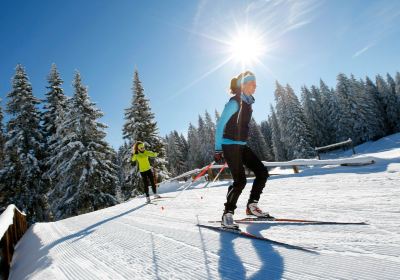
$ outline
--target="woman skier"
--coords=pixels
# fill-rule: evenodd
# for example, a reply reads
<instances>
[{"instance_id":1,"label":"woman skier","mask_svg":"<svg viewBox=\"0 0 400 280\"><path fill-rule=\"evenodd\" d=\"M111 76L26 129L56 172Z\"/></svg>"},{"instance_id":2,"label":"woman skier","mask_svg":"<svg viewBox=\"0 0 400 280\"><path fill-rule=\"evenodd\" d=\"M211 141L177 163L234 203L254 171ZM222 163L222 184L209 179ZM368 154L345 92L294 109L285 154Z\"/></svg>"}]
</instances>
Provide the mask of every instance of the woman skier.
<instances>
[{"instance_id":1,"label":"woman skier","mask_svg":"<svg viewBox=\"0 0 400 280\"><path fill-rule=\"evenodd\" d=\"M145 150L145 146L143 142L138 141L134 144L133 149L133 155L131 161L133 162L137 161L139 166L139 170L143 180L144 184L144 188L146 196L146 201L150 204L149 187L149 180L152 187L152 190L154 194L154 198L161 198L157 193L156 185L154 179L149 160L149 157L157 157L158 153L153 152Z\"/></svg>"},{"instance_id":2,"label":"woman skier","mask_svg":"<svg viewBox=\"0 0 400 280\"><path fill-rule=\"evenodd\" d=\"M259 199L269 175L267 169L257 157L251 149L246 145L249 129L249 125L252 115L252 105L255 100L253 96L256 88L256 79L254 73L247 71L232 79L230 88L232 96L226 105L217 124L215 139L215 162L225 159L231 172L233 179L233 184L228 188L227 197L221 223L222 227L235 229L239 226L234 222L233 215L239 197L246 184L246 179L244 165L253 171L256 177L253 183L249 199L247 203L246 214L261 217L272 217L267 213L262 211L258 206Z\"/></svg>"}]
</instances>

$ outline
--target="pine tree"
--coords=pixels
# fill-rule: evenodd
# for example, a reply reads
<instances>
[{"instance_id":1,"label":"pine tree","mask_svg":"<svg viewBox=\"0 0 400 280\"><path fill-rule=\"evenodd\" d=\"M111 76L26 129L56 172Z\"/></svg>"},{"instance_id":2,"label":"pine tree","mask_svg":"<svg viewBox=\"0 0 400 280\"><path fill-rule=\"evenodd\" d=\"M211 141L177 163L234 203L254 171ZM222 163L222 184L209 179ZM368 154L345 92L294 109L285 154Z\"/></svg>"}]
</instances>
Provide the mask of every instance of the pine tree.
<instances>
[{"instance_id":1,"label":"pine tree","mask_svg":"<svg viewBox=\"0 0 400 280\"><path fill-rule=\"evenodd\" d=\"M174 136L176 140L177 147L179 151L179 158L178 156L179 161L178 170L178 174L185 173L183 172L189 171L188 167L187 166L187 157L188 149L187 142L184 137L183 135L179 135L177 131L174 131Z\"/></svg>"},{"instance_id":2,"label":"pine tree","mask_svg":"<svg viewBox=\"0 0 400 280\"><path fill-rule=\"evenodd\" d=\"M158 153L158 157L153 159L153 166L156 179L159 182L169 177L167 166L165 147L163 140L158 134L157 124L154 119L154 115L151 111L149 100L145 98L143 86L140 80L138 71L135 69L133 84L133 96L131 106L125 110L125 123L123 129L123 137L128 141L128 145L132 147L136 141L142 141L145 145L146 149ZM141 188L138 184L130 186L134 188ZM128 182L128 185L135 182Z\"/></svg>"},{"instance_id":3,"label":"pine tree","mask_svg":"<svg viewBox=\"0 0 400 280\"><path fill-rule=\"evenodd\" d=\"M202 165L202 157L200 147L201 147L198 132L198 131L190 122L188 130L188 164L190 171L191 169L200 168Z\"/></svg>"},{"instance_id":4,"label":"pine tree","mask_svg":"<svg viewBox=\"0 0 400 280\"><path fill-rule=\"evenodd\" d=\"M139 170L136 161L135 163L131 162L132 154L132 145L125 143L119 148L117 157L118 159L118 176L120 184L121 196L121 200L123 201L135 196L143 192L143 190L141 187L141 179L139 174Z\"/></svg>"},{"instance_id":5,"label":"pine tree","mask_svg":"<svg viewBox=\"0 0 400 280\"><path fill-rule=\"evenodd\" d=\"M52 136L56 135L57 127L61 124L63 116L64 116L67 104L67 99L63 92L61 85L63 84L63 80L62 80L55 64L52 64L51 70L48 79L48 84L47 89L49 90L46 94L46 98L44 106L43 121L43 125L44 135L46 140L47 146L51 146L57 139L50 140Z\"/></svg>"},{"instance_id":6,"label":"pine tree","mask_svg":"<svg viewBox=\"0 0 400 280\"><path fill-rule=\"evenodd\" d=\"M286 99L287 109L289 111L281 112L282 115L288 115L284 118L288 120L284 127L283 133L286 134L285 138L288 139L288 149L290 158L311 158L315 156L315 152L312 146L312 138L306 123L305 117L300 103L292 88L287 84L284 97Z\"/></svg>"},{"instance_id":7,"label":"pine tree","mask_svg":"<svg viewBox=\"0 0 400 280\"><path fill-rule=\"evenodd\" d=\"M179 138L179 142L180 150L181 150L184 164L184 167L183 172L189 171L190 170L188 161L189 151L189 146L188 142L185 138L183 134L181 134Z\"/></svg>"},{"instance_id":8,"label":"pine tree","mask_svg":"<svg viewBox=\"0 0 400 280\"><path fill-rule=\"evenodd\" d=\"M311 93L307 87L303 86L301 90L302 92L302 104L304 111L305 118L311 133L314 146L322 146L323 139L323 135L324 131L320 129L324 126L323 125L321 117L318 110L322 104L318 103L315 97L315 88L313 85L313 93Z\"/></svg>"},{"instance_id":9,"label":"pine tree","mask_svg":"<svg viewBox=\"0 0 400 280\"><path fill-rule=\"evenodd\" d=\"M384 136L385 130L383 115L379 107L378 92L376 87L367 76L366 83L361 79L358 83L361 88L360 97L359 95L358 100L359 105L363 108L365 121L364 124L363 141L375 140L383 136Z\"/></svg>"},{"instance_id":10,"label":"pine tree","mask_svg":"<svg viewBox=\"0 0 400 280\"><path fill-rule=\"evenodd\" d=\"M200 166L204 166L210 163L213 159L214 152L215 132L215 125L212 121L211 117L206 111L204 119L200 116L198 120L198 134L200 146L200 151L201 157Z\"/></svg>"},{"instance_id":11,"label":"pine tree","mask_svg":"<svg viewBox=\"0 0 400 280\"><path fill-rule=\"evenodd\" d=\"M396 92L396 84L394 80L389 73L388 75L387 73L387 83L389 87L389 93L387 96L386 104L387 103L386 111L389 124L390 130L395 133L400 131L400 100Z\"/></svg>"},{"instance_id":12,"label":"pine tree","mask_svg":"<svg viewBox=\"0 0 400 280\"><path fill-rule=\"evenodd\" d=\"M336 128L339 121L340 115L335 92L334 90L330 90L326 84L320 79L320 87L319 89L321 93L322 103L322 112L324 116L325 123L324 124L326 136L325 134L325 141L324 145L328 145L336 142L336 138L337 130Z\"/></svg>"},{"instance_id":13,"label":"pine tree","mask_svg":"<svg viewBox=\"0 0 400 280\"><path fill-rule=\"evenodd\" d=\"M0 179L1 177L2 169L4 166L4 154L5 138L3 124L3 113L1 104L2 102L1 97L0 99ZM3 201L5 198L3 195L5 191L4 190L4 183L1 179L0 184L0 211L1 213L4 209L1 208L4 206L5 206L5 202Z\"/></svg>"},{"instance_id":14,"label":"pine tree","mask_svg":"<svg viewBox=\"0 0 400 280\"><path fill-rule=\"evenodd\" d=\"M57 147L54 145L63 139L64 135L61 130L58 134L56 129L62 125L66 110L67 104L67 98L64 94L61 86L63 82L55 64L53 64L47 79L48 83L45 102L43 107L44 111L42 114L44 142L45 158L42 172L46 173L49 167L48 164L53 157L57 156L58 150L52 150L52 147ZM52 179L45 176L42 177L43 182L49 185L49 188L53 188L58 179L58 175L55 175Z\"/></svg>"},{"instance_id":15,"label":"pine tree","mask_svg":"<svg viewBox=\"0 0 400 280\"><path fill-rule=\"evenodd\" d=\"M368 116L371 118L371 127L374 129L370 133L370 139L375 140L384 136L386 132L386 127L385 123L386 115L385 111L379 99L379 93L378 89L368 76L366 77L365 86L365 94L367 99L366 101L371 111Z\"/></svg>"},{"instance_id":16,"label":"pine tree","mask_svg":"<svg viewBox=\"0 0 400 280\"><path fill-rule=\"evenodd\" d=\"M107 126L96 120L104 115L90 100L87 92L87 88L83 86L80 75L77 71L74 78L74 94L68 103L68 108L65 117L61 126L57 127L56 133L62 133L66 136L60 141L53 144L52 150L58 150L58 154L49 161L50 168L47 175L52 178L56 173L59 177L51 194L51 204L54 214L57 219L64 218L93 211L117 204L115 192L118 181L117 167L112 162L115 156L112 148L106 143L104 139L106 135L104 130Z\"/></svg>"},{"instance_id":17,"label":"pine tree","mask_svg":"<svg viewBox=\"0 0 400 280\"><path fill-rule=\"evenodd\" d=\"M273 150L272 135L272 129L270 125L269 121L262 121L260 125L260 129L265 141L266 145L266 149L267 155L266 160L269 161L274 161L275 157Z\"/></svg>"},{"instance_id":18,"label":"pine tree","mask_svg":"<svg viewBox=\"0 0 400 280\"><path fill-rule=\"evenodd\" d=\"M361 119L358 114L359 112L357 103L356 94L353 86L350 80L343 74L339 74L337 78L337 83L336 92L338 99L338 103L340 108L341 116L339 120L338 127L338 141L343 141L351 138L353 142L357 144L361 141L360 137L361 131Z\"/></svg>"},{"instance_id":19,"label":"pine tree","mask_svg":"<svg viewBox=\"0 0 400 280\"><path fill-rule=\"evenodd\" d=\"M182 173L183 173L184 165L184 161L182 153L179 142L180 138L177 132L173 131L167 136L166 137L166 151L168 162L168 169L172 176L174 177Z\"/></svg>"},{"instance_id":20,"label":"pine tree","mask_svg":"<svg viewBox=\"0 0 400 280\"><path fill-rule=\"evenodd\" d=\"M5 139L3 123L3 115L2 104L1 106L2 101L0 97L0 171L3 167L4 157L4 151ZM1 191L1 187L0 185L0 189ZM1 182L0 184L1 186Z\"/></svg>"},{"instance_id":21,"label":"pine tree","mask_svg":"<svg viewBox=\"0 0 400 280\"><path fill-rule=\"evenodd\" d=\"M388 113L387 115L388 110L388 106L391 107L388 103L389 98L390 94L390 90L388 85L384 79L380 75L376 75L376 85L378 92L378 98L380 105L381 110L383 111L384 117L384 121L386 134L392 134L394 130L393 124L388 118Z\"/></svg>"},{"instance_id":22,"label":"pine tree","mask_svg":"<svg viewBox=\"0 0 400 280\"><path fill-rule=\"evenodd\" d=\"M48 207L46 194L48 186L41 181L42 170L41 161L43 158L43 148L42 144L43 138L40 125L40 114L37 107L41 101L33 96L32 88L25 70L22 65L17 65L15 74L12 84L12 90L8 95L7 112L11 117L7 124L7 131L5 147L5 156L4 167L1 172L0 177L4 185L2 193L5 197L5 204L14 204L26 213L30 223L38 221L46 221L50 219L50 215Z\"/></svg>"},{"instance_id":23,"label":"pine tree","mask_svg":"<svg viewBox=\"0 0 400 280\"><path fill-rule=\"evenodd\" d=\"M397 97L400 98L400 72L398 72L396 73L395 82L395 89Z\"/></svg>"},{"instance_id":24,"label":"pine tree","mask_svg":"<svg viewBox=\"0 0 400 280\"><path fill-rule=\"evenodd\" d=\"M215 112L215 120L217 124L220 118L220 114L216 109Z\"/></svg>"},{"instance_id":25,"label":"pine tree","mask_svg":"<svg viewBox=\"0 0 400 280\"><path fill-rule=\"evenodd\" d=\"M269 152L266 142L261 131L260 127L253 118L250 120L249 127L249 137L247 142L252 151L255 153L260 160L267 160L271 158L272 158L272 156Z\"/></svg>"},{"instance_id":26,"label":"pine tree","mask_svg":"<svg viewBox=\"0 0 400 280\"><path fill-rule=\"evenodd\" d=\"M283 161L287 160L287 154L285 145L281 139L282 139L282 133L280 128L278 119L275 112L274 108L271 106L271 112L270 121L269 121L271 125L271 138L274 156L275 156L275 161Z\"/></svg>"}]
</instances>

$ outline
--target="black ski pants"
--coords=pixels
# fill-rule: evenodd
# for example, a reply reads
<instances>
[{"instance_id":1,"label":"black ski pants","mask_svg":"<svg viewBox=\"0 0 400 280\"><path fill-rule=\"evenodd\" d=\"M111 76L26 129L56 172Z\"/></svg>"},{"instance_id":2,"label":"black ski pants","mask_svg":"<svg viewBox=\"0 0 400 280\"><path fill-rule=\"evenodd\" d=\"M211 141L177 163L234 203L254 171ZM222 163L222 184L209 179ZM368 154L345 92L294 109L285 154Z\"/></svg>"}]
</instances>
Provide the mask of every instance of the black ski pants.
<instances>
[{"instance_id":1,"label":"black ski pants","mask_svg":"<svg viewBox=\"0 0 400 280\"><path fill-rule=\"evenodd\" d=\"M147 197L149 197L149 180L150 182L151 187L152 185L152 190L155 195L156 193L156 187L153 174L151 169L148 169L150 170L144 172L140 172L141 175L143 179L144 185L144 190Z\"/></svg>"},{"instance_id":2,"label":"black ski pants","mask_svg":"<svg viewBox=\"0 0 400 280\"><path fill-rule=\"evenodd\" d=\"M224 156L233 177L233 184L228 188L227 201L225 204L225 212L234 212L239 197L247 182L245 172L244 165L248 168L253 171L255 175L255 179L253 183L248 203L258 201L269 176L268 170L249 147L245 145L236 145L222 145Z\"/></svg>"}]
</instances>

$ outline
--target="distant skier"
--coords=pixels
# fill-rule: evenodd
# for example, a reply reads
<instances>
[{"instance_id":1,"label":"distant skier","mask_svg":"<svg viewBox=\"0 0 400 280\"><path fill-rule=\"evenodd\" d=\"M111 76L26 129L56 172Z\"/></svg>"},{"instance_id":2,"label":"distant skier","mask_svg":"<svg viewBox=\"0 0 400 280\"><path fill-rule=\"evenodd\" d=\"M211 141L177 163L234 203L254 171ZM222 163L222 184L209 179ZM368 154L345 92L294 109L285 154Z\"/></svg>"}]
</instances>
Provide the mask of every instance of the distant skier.
<instances>
[{"instance_id":1,"label":"distant skier","mask_svg":"<svg viewBox=\"0 0 400 280\"><path fill-rule=\"evenodd\" d=\"M149 180L152 187L152 190L154 194L154 198L161 198L157 193L156 185L154 179L149 160L149 157L157 157L158 153L153 152L145 150L145 146L143 142L138 141L134 144L133 149L133 155L131 161L133 162L137 161L139 166L139 170L143 180L145 189L146 199L148 203L150 203L149 186Z\"/></svg>"},{"instance_id":2,"label":"distant skier","mask_svg":"<svg viewBox=\"0 0 400 280\"><path fill-rule=\"evenodd\" d=\"M256 88L256 79L254 73L247 71L232 79L230 88L232 96L226 105L217 124L215 139L215 162L225 159L232 174L233 179L233 183L228 189L227 197L221 223L223 227L232 228L236 228L239 226L234 223L233 214L239 197L246 184L246 179L244 165L253 171L256 177L252 187L246 210L247 215L252 215L260 217L272 217L267 213L262 211L257 205L269 174L267 169L248 146L246 142L248 137L249 125L252 115L252 105L255 100L253 96Z\"/></svg>"}]
</instances>

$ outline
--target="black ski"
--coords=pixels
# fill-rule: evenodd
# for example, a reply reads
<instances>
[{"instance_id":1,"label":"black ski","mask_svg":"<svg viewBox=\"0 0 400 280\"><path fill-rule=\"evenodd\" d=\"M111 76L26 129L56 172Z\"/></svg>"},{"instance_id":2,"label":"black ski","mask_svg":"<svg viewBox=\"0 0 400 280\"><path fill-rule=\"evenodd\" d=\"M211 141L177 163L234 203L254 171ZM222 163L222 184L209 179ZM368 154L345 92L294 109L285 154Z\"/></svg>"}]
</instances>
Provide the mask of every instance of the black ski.
<instances>
[{"instance_id":1,"label":"black ski","mask_svg":"<svg viewBox=\"0 0 400 280\"><path fill-rule=\"evenodd\" d=\"M267 242L273 244L277 245L282 246L289 249L294 249L312 253L316 253L316 252L310 249L303 247L290 244L273 240L265 237L259 236L257 236L248 232L240 230L241 229L231 229L225 228L218 226L214 226L201 224L197 224L198 227L204 228L219 232L226 232L238 235L239 236L250 239L254 239Z\"/></svg>"},{"instance_id":2,"label":"black ski","mask_svg":"<svg viewBox=\"0 0 400 280\"><path fill-rule=\"evenodd\" d=\"M235 220L235 222L240 223L262 222L278 222L299 223L306 223L318 225L368 225L367 223L363 222L343 222L325 221L313 220L299 219L277 218L273 218L251 217L248 217L244 218ZM219 223L222 221L208 221L211 223Z\"/></svg>"}]
</instances>

